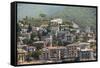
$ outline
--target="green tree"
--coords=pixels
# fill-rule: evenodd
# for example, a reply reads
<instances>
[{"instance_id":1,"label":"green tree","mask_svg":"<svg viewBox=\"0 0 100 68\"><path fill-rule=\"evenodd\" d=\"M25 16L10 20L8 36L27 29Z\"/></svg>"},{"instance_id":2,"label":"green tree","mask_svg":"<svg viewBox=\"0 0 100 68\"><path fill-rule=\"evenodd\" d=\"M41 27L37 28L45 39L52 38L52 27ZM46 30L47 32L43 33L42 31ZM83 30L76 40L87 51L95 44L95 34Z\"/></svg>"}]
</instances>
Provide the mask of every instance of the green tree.
<instances>
[{"instance_id":1,"label":"green tree","mask_svg":"<svg viewBox=\"0 0 100 68\"><path fill-rule=\"evenodd\" d=\"M42 21L46 18L46 14L41 13L39 16L41 17L41 21Z\"/></svg>"},{"instance_id":2,"label":"green tree","mask_svg":"<svg viewBox=\"0 0 100 68\"><path fill-rule=\"evenodd\" d=\"M43 18L46 17L46 14L41 13L39 16Z\"/></svg>"},{"instance_id":3,"label":"green tree","mask_svg":"<svg viewBox=\"0 0 100 68\"><path fill-rule=\"evenodd\" d=\"M32 32L30 40L35 41L37 41L33 39L37 36L37 33L36 32Z\"/></svg>"},{"instance_id":4,"label":"green tree","mask_svg":"<svg viewBox=\"0 0 100 68\"><path fill-rule=\"evenodd\" d=\"M69 25L69 28L73 29L73 26L71 25Z\"/></svg>"},{"instance_id":5,"label":"green tree","mask_svg":"<svg viewBox=\"0 0 100 68\"><path fill-rule=\"evenodd\" d=\"M24 25L28 25L29 24L28 20L28 16L27 15L24 19L23 17L23 23Z\"/></svg>"},{"instance_id":6,"label":"green tree","mask_svg":"<svg viewBox=\"0 0 100 68\"><path fill-rule=\"evenodd\" d=\"M79 36L77 34L74 41L74 42L78 42L79 40Z\"/></svg>"},{"instance_id":7,"label":"green tree","mask_svg":"<svg viewBox=\"0 0 100 68\"><path fill-rule=\"evenodd\" d=\"M43 48L43 44L41 43L35 43L37 44L33 44L37 49L38 50L39 50Z\"/></svg>"},{"instance_id":8,"label":"green tree","mask_svg":"<svg viewBox=\"0 0 100 68\"><path fill-rule=\"evenodd\" d=\"M51 32L51 23L49 21L48 24L47 29L46 27L47 32Z\"/></svg>"},{"instance_id":9,"label":"green tree","mask_svg":"<svg viewBox=\"0 0 100 68\"><path fill-rule=\"evenodd\" d=\"M29 45L33 45L33 42L37 41L33 39L37 36L36 32L32 32L31 37L30 39L26 39L22 41Z\"/></svg>"},{"instance_id":10,"label":"green tree","mask_svg":"<svg viewBox=\"0 0 100 68\"><path fill-rule=\"evenodd\" d=\"M17 36L18 36L22 35L20 34L21 28L19 24L17 22Z\"/></svg>"},{"instance_id":11,"label":"green tree","mask_svg":"<svg viewBox=\"0 0 100 68\"><path fill-rule=\"evenodd\" d=\"M82 42L87 42L88 40L88 38L86 34L83 38Z\"/></svg>"},{"instance_id":12,"label":"green tree","mask_svg":"<svg viewBox=\"0 0 100 68\"><path fill-rule=\"evenodd\" d=\"M63 46L63 42L60 40L58 40L58 44L59 46Z\"/></svg>"},{"instance_id":13,"label":"green tree","mask_svg":"<svg viewBox=\"0 0 100 68\"><path fill-rule=\"evenodd\" d=\"M27 32L31 32L32 31L32 27L31 24L29 24Z\"/></svg>"},{"instance_id":14,"label":"green tree","mask_svg":"<svg viewBox=\"0 0 100 68\"><path fill-rule=\"evenodd\" d=\"M23 42L24 44L28 44L29 43L29 39L24 39Z\"/></svg>"},{"instance_id":15,"label":"green tree","mask_svg":"<svg viewBox=\"0 0 100 68\"><path fill-rule=\"evenodd\" d=\"M39 59L39 55L41 55L42 51L36 50L38 51L33 52L33 55L31 55L35 58L34 59L38 60Z\"/></svg>"}]
</instances>

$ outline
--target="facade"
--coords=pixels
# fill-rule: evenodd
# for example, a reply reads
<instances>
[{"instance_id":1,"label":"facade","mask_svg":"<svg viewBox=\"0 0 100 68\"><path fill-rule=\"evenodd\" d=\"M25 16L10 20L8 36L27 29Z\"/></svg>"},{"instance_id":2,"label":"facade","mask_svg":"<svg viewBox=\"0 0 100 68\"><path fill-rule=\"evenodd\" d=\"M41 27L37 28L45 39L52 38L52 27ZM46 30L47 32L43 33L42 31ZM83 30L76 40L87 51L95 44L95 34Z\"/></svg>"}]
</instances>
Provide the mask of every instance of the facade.
<instances>
[{"instance_id":1,"label":"facade","mask_svg":"<svg viewBox=\"0 0 100 68\"><path fill-rule=\"evenodd\" d=\"M32 46L25 46L27 47L23 48L24 50L32 52L36 51L36 47Z\"/></svg>"},{"instance_id":2,"label":"facade","mask_svg":"<svg viewBox=\"0 0 100 68\"><path fill-rule=\"evenodd\" d=\"M67 58L70 62L71 60L74 61L78 56L78 51L79 45L77 44L70 44L66 46L67 50Z\"/></svg>"},{"instance_id":3,"label":"facade","mask_svg":"<svg viewBox=\"0 0 100 68\"><path fill-rule=\"evenodd\" d=\"M81 49L79 52L79 57L80 61L84 61L91 60L95 60L94 55L92 54L94 54L92 49Z\"/></svg>"},{"instance_id":4,"label":"facade","mask_svg":"<svg viewBox=\"0 0 100 68\"><path fill-rule=\"evenodd\" d=\"M81 42L77 45L79 45L80 49L90 49L90 43L86 42Z\"/></svg>"},{"instance_id":5,"label":"facade","mask_svg":"<svg viewBox=\"0 0 100 68\"><path fill-rule=\"evenodd\" d=\"M41 59L44 59L50 61L60 61L66 58L67 54L67 50L66 47L47 47L49 48L45 48L43 54L41 55Z\"/></svg>"},{"instance_id":6,"label":"facade","mask_svg":"<svg viewBox=\"0 0 100 68\"><path fill-rule=\"evenodd\" d=\"M74 41L74 37L73 34L71 34L68 30L66 31L59 31L57 34L57 38L61 40L62 42L71 43Z\"/></svg>"},{"instance_id":7,"label":"facade","mask_svg":"<svg viewBox=\"0 0 100 68\"><path fill-rule=\"evenodd\" d=\"M17 55L18 63L22 63L25 62L26 54L27 56L27 51L26 51L23 49L17 49L17 53L18 57Z\"/></svg>"}]
</instances>

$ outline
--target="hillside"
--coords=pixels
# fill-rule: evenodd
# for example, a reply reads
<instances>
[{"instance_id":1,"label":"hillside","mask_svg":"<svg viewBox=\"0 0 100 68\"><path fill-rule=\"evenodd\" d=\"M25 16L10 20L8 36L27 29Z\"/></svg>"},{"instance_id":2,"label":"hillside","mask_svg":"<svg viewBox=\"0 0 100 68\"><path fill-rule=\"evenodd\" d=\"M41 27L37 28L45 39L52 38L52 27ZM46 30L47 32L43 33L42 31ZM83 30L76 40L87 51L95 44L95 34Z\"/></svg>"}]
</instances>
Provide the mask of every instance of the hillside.
<instances>
[{"instance_id":1,"label":"hillside","mask_svg":"<svg viewBox=\"0 0 100 68\"><path fill-rule=\"evenodd\" d=\"M45 18L43 19L49 19L47 18L51 19L49 18L54 17L52 18L57 17L64 19L62 20L66 22L67 20L68 22L71 21L69 22L73 21L80 26L81 29L83 29L87 27L88 26L92 28L94 30L96 30L96 8L81 7L76 7L72 6L74 7L70 6L57 6L43 5L37 5L29 4L31 5L26 5L22 4L24 5L19 4L18 7L18 20L20 20L21 19L26 17L24 16L28 16L30 18L31 16L34 20L36 18L40 19L40 17L41 19L40 14L45 14ZM33 23L36 23L34 21L33 19ZM32 20L31 21L32 23Z\"/></svg>"}]
</instances>

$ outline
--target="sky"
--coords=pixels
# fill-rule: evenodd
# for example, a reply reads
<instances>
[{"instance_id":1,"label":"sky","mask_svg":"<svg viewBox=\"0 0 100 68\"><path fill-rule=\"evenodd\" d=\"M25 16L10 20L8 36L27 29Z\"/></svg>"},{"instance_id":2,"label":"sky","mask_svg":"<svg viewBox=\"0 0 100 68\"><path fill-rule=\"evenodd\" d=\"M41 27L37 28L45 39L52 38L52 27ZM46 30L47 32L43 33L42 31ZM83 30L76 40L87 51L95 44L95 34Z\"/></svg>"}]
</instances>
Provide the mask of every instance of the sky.
<instances>
[{"instance_id":1,"label":"sky","mask_svg":"<svg viewBox=\"0 0 100 68\"><path fill-rule=\"evenodd\" d=\"M19 15L17 15L19 20L20 19L27 17L25 16L32 17L38 17L40 15L38 14L44 13L48 15L55 13L58 11L61 11L59 10L64 9L64 6L56 6L52 5L54 6L50 5L41 5L37 4L39 5L35 4L26 4L18 3L17 9L17 13Z\"/></svg>"}]
</instances>

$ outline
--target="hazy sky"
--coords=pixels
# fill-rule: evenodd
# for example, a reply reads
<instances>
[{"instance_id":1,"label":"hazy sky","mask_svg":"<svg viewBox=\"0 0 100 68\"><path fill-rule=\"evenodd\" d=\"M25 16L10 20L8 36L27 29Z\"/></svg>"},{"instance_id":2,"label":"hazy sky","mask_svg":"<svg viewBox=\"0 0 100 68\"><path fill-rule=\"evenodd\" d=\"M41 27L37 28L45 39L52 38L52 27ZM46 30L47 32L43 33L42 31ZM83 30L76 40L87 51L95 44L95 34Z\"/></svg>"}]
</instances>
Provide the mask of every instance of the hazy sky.
<instances>
[{"instance_id":1,"label":"hazy sky","mask_svg":"<svg viewBox=\"0 0 100 68\"><path fill-rule=\"evenodd\" d=\"M96 14L95 16L96 12L96 8L91 8L93 7L87 8L89 7L83 7L69 6L65 6L51 5L44 5L34 4L30 4L18 3L17 6L17 19L19 20L26 17L26 16L31 17L38 17L39 15L39 14L43 13L47 15L48 16L52 15L53 16L57 16L57 15L61 17L63 16L67 16L65 18L67 17L68 19L68 17L77 19L83 21L84 19L86 23L87 21L91 22L95 21Z\"/></svg>"},{"instance_id":2,"label":"hazy sky","mask_svg":"<svg viewBox=\"0 0 100 68\"><path fill-rule=\"evenodd\" d=\"M44 13L48 15L50 15L52 13L57 13L55 12L59 11L60 8L60 10L65 8L63 7L65 6L56 6L52 5L54 6L50 5L41 5L37 4L39 5L35 4L23 4L19 3L17 7L18 20L19 19L25 18L25 16L34 17L38 17L40 13Z\"/></svg>"}]
</instances>

